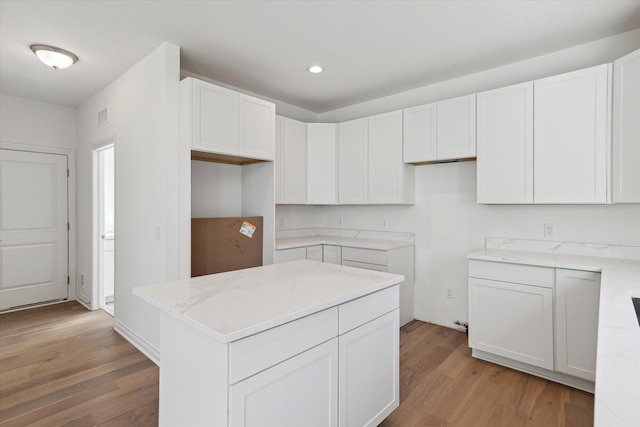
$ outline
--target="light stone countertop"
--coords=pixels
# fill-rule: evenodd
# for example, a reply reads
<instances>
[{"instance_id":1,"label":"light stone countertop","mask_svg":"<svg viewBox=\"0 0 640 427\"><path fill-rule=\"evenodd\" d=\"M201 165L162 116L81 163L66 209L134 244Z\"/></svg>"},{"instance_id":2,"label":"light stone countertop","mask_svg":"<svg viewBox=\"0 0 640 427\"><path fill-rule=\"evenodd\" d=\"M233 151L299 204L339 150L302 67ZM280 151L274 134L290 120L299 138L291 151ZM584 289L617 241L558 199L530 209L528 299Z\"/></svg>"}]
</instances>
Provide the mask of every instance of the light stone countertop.
<instances>
[{"instance_id":1,"label":"light stone countertop","mask_svg":"<svg viewBox=\"0 0 640 427\"><path fill-rule=\"evenodd\" d=\"M378 250L390 250L414 245L414 237L413 233L401 232L392 232L323 228L314 228L310 229L284 230L276 230L275 249L278 250L289 249L323 244L340 246Z\"/></svg>"},{"instance_id":2,"label":"light stone countertop","mask_svg":"<svg viewBox=\"0 0 640 427\"><path fill-rule=\"evenodd\" d=\"M307 260L302 260L210 275L153 285L135 287L133 293L162 311L182 320L196 329L222 343L228 343L392 286L405 280L403 275L387 273Z\"/></svg>"},{"instance_id":3,"label":"light stone countertop","mask_svg":"<svg viewBox=\"0 0 640 427\"><path fill-rule=\"evenodd\" d=\"M596 375L594 404L595 408L594 425L598 427L609 427L640 426L640 329L631 300L631 296L640 296L640 261L620 258L612 258L613 254L604 252L620 249L606 245L597 248L589 247L587 252L592 253L603 252L603 256L575 255L563 253L559 250L547 252L492 248L487 240L488 249L479 250L468 255L468 259L592 271L601 271L601 276ZM628 253L634 247L622 247L622 251ZM508 244L503 246L513 247L516 245Z\"/></svg>"}]
</instances>

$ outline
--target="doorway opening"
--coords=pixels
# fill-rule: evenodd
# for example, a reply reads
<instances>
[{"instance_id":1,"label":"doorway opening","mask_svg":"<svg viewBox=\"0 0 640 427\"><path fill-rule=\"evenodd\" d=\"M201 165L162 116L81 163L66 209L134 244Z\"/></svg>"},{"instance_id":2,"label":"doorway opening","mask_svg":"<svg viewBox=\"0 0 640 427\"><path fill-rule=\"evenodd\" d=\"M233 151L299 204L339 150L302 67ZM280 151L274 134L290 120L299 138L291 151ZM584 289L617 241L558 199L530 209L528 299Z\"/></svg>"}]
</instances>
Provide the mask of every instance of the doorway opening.
<instances>
[{"instance_id":1,"label":"doorway opening","mask_svg":"<svg viewBox=\"0 0 640 427\"><path fill-rule=\"evenodd\" d=\"M94 277L97 272L98 294L98 307L113 316L115 312L115 179L115 145L112 139L108 144L94 150L95 190L94 204L96 215L96 226L94 236L94 245L96 252L94 259Z\"/></svg>"}]
</instances>

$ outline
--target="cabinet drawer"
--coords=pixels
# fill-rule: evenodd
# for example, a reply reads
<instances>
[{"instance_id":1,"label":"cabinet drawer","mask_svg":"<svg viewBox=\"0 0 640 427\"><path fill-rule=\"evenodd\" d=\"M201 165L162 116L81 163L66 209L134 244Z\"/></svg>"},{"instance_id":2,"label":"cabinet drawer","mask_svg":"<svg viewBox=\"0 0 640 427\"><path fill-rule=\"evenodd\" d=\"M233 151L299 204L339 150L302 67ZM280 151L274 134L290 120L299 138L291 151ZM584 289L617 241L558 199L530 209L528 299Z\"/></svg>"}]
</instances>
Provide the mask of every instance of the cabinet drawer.
<instances>
[{"instance_id":1,"label":"cabinet drawer","mask_svg":"<svg viewBox=\"0 0 640 427\"><path fill-rule=\"evenodd\" d=\"M334 307L314 314L231 343L229 347L229 383L233 384L311 348L335 337L338 329L338 308Z\"/></svg>"},{"instance_id":2,"label":"cabinet drawer","mask_svg":"<svg viewBox=\"0 0 640 427\"><path fill-rule=\"evenodd\" d=\"M343 304L338 307L339 319L339 334L341 335L359 326L398 308L399 308L399 285L395 285L385 289Z\"/></svg>"},{"instance_id":3,"label":"cabinet drawer","mask_svg":"<svg viewBox=\"0 0 640 427\"><path fill-rule=\"evenodd\" d=\"M387 272L389 268L385 265L374 264L352 261L344 260L341 265L347 266L366 269L378 271Z\"/></svg>"},{"instance_id":4,"label":"cabinet drawer","mask_svg":"<svg viewBox=\"0 0 640 427\"><path fill-rule=\"evenodd\" d=\"M360 248L347 247L343 247L342 251L342 255L343 265L345 260L373 264L384 265L384 266L388 265L388 252L383 250L364 249Z\"/></svg>"},{"instance_id":5,"label":"cabinet drawer","mask_svg":"<svg viewBox=\"0 0 640 427\"><path fill-rule=\"evenodd\" d=\"M469 260L469 277L494 280L498 281L516 283L536 286L550 288L554 288L555 278L554 269L552 268L524 265L485 261Z\"/></svg>"}]
</instances>

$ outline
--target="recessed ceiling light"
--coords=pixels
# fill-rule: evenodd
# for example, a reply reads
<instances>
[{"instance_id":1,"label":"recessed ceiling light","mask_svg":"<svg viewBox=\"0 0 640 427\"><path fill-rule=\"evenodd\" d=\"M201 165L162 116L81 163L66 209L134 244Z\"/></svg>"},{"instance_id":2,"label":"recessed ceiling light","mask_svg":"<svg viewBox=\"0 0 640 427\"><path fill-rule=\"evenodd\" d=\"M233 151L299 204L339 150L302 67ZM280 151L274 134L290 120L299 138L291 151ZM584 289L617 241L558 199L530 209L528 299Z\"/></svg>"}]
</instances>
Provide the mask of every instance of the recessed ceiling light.
<instances>
[{"instance_id":1,"label":"recessed ceiling light","mask_svg":"<svg viewBox=\"0 0 640 427\"><path fill-rule=\"evenodd\" d=\"M36 44L30 46L31 49L42 62L55 69L64 69L69 67L78 61L78 57L72 53L62 49L47 45Z\"/></svg>"},{"instance_id":2,"label":"recessed ceiling light","mask_svg":"<svg viewBox=\"0 0 640 427\"><path fill-rule=\"evenodd\" d=\"M323 72L323 68L321 66L317 65L313 65L307 70L310 72L314 74L317 74Z\"/></svg>"}]
</instances>

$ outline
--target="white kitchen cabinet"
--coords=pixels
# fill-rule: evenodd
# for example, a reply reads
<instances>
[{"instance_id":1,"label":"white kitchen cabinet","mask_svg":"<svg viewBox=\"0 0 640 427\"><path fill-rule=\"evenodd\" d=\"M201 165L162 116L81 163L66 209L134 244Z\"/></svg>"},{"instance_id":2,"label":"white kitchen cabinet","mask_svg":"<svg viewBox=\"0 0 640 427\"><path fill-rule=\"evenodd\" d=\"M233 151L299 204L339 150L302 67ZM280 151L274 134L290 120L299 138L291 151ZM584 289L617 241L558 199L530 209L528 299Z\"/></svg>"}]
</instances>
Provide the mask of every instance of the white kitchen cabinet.
<instances>
[{"instance_id":1,"label":"white kitchen cabinet","mask_svg":"<svg viewBox=\"0 0 640 427\"><path fill-rule=\"evenodd\" d=\"M610 91L609 64L598 66L534 81L534 199L536 203L607 203L607 173Z\"/></svg>"},{"instance_id":2,"label":"white kitchen cabinet","mask_svg":"<svg viewBox=\"0 0 640 427\"><path fill-rule=\"evenodd\" d=\"M436 146L436 129L437 103L433 103L410 108L403 109L403 133L404 163L416 163L429 161L433 161L437 159Z\"/></svg>"},{"instance_id":3,"label":"white kitchen cabinet","mask_svg":"<svg viewBox=\"0 0 640 427\"><path fill-rule=\"evenodd\" d=\"M307 204L337 204L337 154L336 150L337 146L337 125L330 123L307 123L307 130Z\"/></svg>"},{"instance_id":4,"label":"white kitchen cabinet","mask_svg":"<svg viewBox=\"0 0 640 427\"><path fill-rule=\"evenodd\" d=\"M275 104L189 77L180 82L182 99L181 120L185 127L185 134L191 141L192 150L244 158L264 160L273 160L275 155Z\"/></svg>"},{"instance_id":5,"label":"white kitchen cabinet","mask_svg":"<svg viewBox=\"0 0 640 427\"><path fill-rule=\"evenodd\" d=\"M415 163L476 157L476 101L475 94L473 94L424 105L404 109L404 163Z\"/></svg>"},{"instance_id":6,"label":"white kitchen cabinet","mask_svg":"<svg viewBox=\"0 0 640 427\"><path fill-rule=\"evenodd\" d=\"M339 426L346 427L377 426L399 405L399 335L398 310L395 310L344 334L339 337L339 393L340 397L339 416Z\"/></svg>"},{"instance_id":7,"label":"white kitchen cabinet","mask_svg":"<svg viewBox=\"0 0 640 427\"><path fill-rule=\"evenodd\" d=\"M591 381L595 381L598 322L600 287L600 273L592 272L561 269L556 269L555 306L556 336L555 335L556 370Z\"/></svg>"},{"instance_id":8,"label":"white kitchen cabinet","mask_svg":"<svg viewBox=\"0 0 640 427\"><path fill-rule=\"evenodd\" d=\"M640 203L640 143L640 49L629 54L613 62L613 98L612 171L612 202L617 203Z\"/></svg>"},{"instance_id":9,"label":"white kitchen cabinet","mask_svg":"<svg viewBox=\"0 0 640 427\"><path fill-rule=\"evenodd\" d=\"M473 94L438 102L437 105L437 127L436 131L437 149L437 160L455 159L475 157L476 153L476 101L475 94Z\"/></svg>"},{"instance_id":10,"label":"white kitchen cabinet","mask_svg":"<svg viewBox=\"0 0 640 427\"><path fill-rule=\"evenodd\" d=\"M279 426L285 427L314 426L320 427L337 426L338 386L338 339L335 338L231 386L229 400L229 425L246 427Z\"/></svg>"},{"instance_id":11,"label":"white kitchen cabinet","mask_svg":"<svg viewBox=\"0 0 640 427\"><path fill-rule=\"evenodd\" d=\"M342 262L342 247L334 245L327 245L323 245L323 262L328 263L336 264L340 265Z\"/></svg>"},{"instance_id":12,"label":"white kitchen cabinet","mask_svg":"<svg viewBox=\"0 0 640 427\"><path fill-rule=\"evenodd\" d=\"M339 204L366 204L368 200L368 118L359 119L340 123L338 127L338 200Z\"/></svg>"},{"instance_id":13,"label":"white kitchen cabinet","mask_svg":"<svg viewBox=\"0 0 640 427\"><path fill-rule=\"evenodd\" d=\"M554 270L550 268L504 264L492 262L469 261L469 346L474 349L550 370L554 370L553 294Z\"/></svg>"},{"instance_id":14,"label":"white kitchen cabinet","mask_svg":"<svg viewBox=\"0 0 640 427\"><path fill-rule=\"evenodd\" d=\"M414 197L414 166L403 164L403 144L402 131L403 121L402 110L368 117L368 203L373 204L392 204L413 203Z\"/></svg>"},{"instance_id":15,"label":"white kitchen cabinet","mask_svg":"<svg viewBox=\"0 0 640 427\"><path fill-rule=\"evenodd\" d=\"M281 204L306 204L306 167L307 161L306 140L307 136L305 123L284 117L277 118L282 124L278 127L281 151L278 155L278 160L281 164L275 166L276 170L280 169L280 179L275 183L280 185L280 189L275 191L281 193Z\"/></svg>"},{"instance_id":16,"label":"white kitchen cabinet","mask_svg":"<svg viewBox=\"0 0 640 427\"><path fill-rule=\"evenodd\" d=\"M534 141L533 126L533 81L477 94L477 203L534 203L533 172Z\"/></svg>"},{"instance_id":17,"label":"white kitchen cabinet","mask_svg":"<svg viewBox=\"0 0 640 427\"><path fill-rule=\"evenodd\" d=\"M381 271L404 275L405 279L400 285L400 327L414 319L414 246L407 246L395 249L383 250L349 247L342 247L342 248L342 257L341 264L347 266L372 270Z\"/></svg>"},{"instance_id":18,"label":"white kitchen cabinet","mask_svg":"<svg viewBox=\"0 0 640 427\"><path fill-rule=\"evenodd\" d=\"M284 191L285 180L284 171L285 154L284 149L284 125L285 121L284 117L276 116L275 123L276 128L275 135L275 159L274 164L275 186L275 204L282 204L285 202Z\"/></svg>"},{"instance_id":19,"label":"white kitchen cabinet","mask_svg":"<svg viewBox=\"0 0 640 427\"><path fill-rule=\"evenodd\" d=\"M274 263L281 263L285 262L298 260L302 260L307 258L307 252L306 247L300 247L296 248L284 249L275 250L274 257Z\"/></svg>"},{"instance_id":20,"label":"white kitchen cabinet","mask_svg":"<svg viewBox=\"0 0 640 427\"><path fill-rule=\"evenodd\" d=\"M306 259L322 262L323 262L323 245L312 245L314 246L310 246L306 247Z\"/></svg>"}]
</instances>

